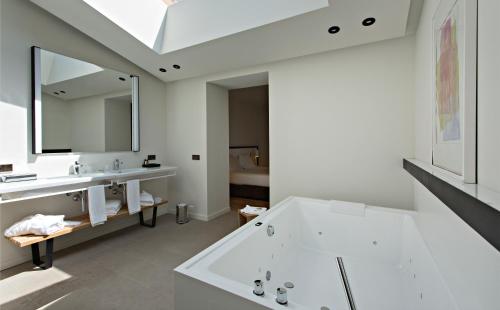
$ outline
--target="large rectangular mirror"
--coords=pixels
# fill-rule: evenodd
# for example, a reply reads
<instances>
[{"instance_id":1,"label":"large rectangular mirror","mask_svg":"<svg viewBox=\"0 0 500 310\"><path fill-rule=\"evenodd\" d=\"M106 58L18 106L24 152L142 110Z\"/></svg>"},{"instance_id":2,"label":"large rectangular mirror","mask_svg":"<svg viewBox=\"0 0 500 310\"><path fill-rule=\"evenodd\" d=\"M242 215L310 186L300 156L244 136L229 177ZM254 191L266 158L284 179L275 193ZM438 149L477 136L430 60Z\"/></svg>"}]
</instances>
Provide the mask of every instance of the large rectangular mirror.
<instances>
[{"instance_id":1,"label":"large rectangular mirror","mask_svg":"<svg viewBox=\"0 0 500 310\"><path fill-rule=\"evenodd\" d=\"M106 68L80 60L72 58L36 47L32 47L32 126L33 154L50 153L139 151L139 110L138 77Z\"/></svg>"}]
</instances>

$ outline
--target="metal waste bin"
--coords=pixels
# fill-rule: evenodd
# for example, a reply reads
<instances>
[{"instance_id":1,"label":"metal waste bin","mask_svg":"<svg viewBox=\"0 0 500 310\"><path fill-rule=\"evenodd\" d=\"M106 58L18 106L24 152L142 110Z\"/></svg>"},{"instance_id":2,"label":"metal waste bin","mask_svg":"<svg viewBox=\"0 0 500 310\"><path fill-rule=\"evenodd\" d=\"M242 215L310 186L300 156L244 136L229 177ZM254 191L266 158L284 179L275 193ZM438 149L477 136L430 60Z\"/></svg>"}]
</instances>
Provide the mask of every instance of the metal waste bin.
<instances>
[{"instance_id":1,"label":"metal waste bin","mask_svg":"<svg viewBox=\"0 0 500 310\"><path fill-rule=\"evenodd\" d=\"M188 211L189 206L187 204L183 203L179 203L176 207L176 223L180 224L184 224L188 222L189 222Z\"/></svg>"}]
</instances>

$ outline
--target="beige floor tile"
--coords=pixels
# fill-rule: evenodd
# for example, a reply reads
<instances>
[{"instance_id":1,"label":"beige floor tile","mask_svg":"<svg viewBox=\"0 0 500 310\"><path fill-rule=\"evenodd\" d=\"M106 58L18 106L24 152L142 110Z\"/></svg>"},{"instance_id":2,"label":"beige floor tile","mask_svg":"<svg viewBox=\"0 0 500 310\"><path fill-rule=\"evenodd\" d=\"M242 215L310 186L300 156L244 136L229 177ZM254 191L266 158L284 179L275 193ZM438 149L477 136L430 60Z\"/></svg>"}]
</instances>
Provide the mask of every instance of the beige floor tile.
<instances>
[{"instance_id":1,"label":"beige floor tile","mask_svg":"<svg viewBox=\"0 0 500 310\"><path fill-rule=\"evenodd\" d=\"M176 224L174 215L166 215L158 218L157 225L154 229L138 226L130 227L55 253L54 266L70 276L67 280L48 286L4 304L0 306L1 310L21 309L86 309L173 309L174 301L173 269L186 260L238 227L236 212L231 212L209 222L193 221L183 225ZM34 269L31 263L26 263L0 272L0 281Z\"/></svg>"}]
</instances>

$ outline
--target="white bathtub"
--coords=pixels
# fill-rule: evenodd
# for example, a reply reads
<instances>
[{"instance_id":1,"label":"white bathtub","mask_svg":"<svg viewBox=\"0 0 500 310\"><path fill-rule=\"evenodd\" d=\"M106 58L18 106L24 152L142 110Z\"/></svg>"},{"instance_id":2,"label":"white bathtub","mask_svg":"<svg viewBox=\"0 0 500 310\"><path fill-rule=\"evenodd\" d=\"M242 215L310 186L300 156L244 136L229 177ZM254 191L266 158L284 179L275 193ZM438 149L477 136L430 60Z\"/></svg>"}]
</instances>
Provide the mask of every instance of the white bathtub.
<instances>
[{"instance_id":1,"label":"white bathtub","mask_svg":"<svg viewBox=\"0 0 500 310\"><path fill-rule=\"evenodd\" d=\"M337 256L342 258L349 287L357 310L403 310L407 309L438 310L457 309L452 297L441 277L414 223L412 212L338 201L328 201L291 197L273 207L268 211L187 261L175 269L175 304L177 310L210 309L318 309L345 310L350 309L346 289L337 261ZM292 282L295 287L287 289L288 303L285 307L275 301L276 289L284 286L284 282ZM265 295L261 297L253 293L254 282L257 278L264 282ZM267 228L270 224L274 227L274 235L268 237ZM266 280L266 271L271 271L271 280Z\"/></svg>"}]
</instances>

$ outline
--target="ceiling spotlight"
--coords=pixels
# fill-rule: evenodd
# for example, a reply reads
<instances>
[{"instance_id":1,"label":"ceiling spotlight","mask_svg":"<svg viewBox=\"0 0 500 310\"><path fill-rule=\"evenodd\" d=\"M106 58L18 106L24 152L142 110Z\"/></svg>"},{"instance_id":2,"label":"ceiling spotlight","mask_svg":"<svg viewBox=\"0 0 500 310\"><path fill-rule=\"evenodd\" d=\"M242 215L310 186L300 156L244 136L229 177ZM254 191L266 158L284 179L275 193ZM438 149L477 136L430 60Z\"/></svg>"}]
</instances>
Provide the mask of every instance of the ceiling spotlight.
<instances>
[{"instance_id":1,"label":"ceiling spotlight","mask_svg":"<svg viewBox=\"0 0 500 310\"><path fill-rule=\"evenodd\" d=\"M367 18L362 21L362 25L365 26L370 26L374 24L376 20L376 19L372 17L368 17L370 18Z\"/></svg>"},{"instance_id":2,"label":"ceiling spotlight","mask_svg":"<svg viewBox=\"0 0 500 310\"><path fill-rule=\"evenodd\" d=\"M168 71L164 68L159 68L159 71L164 73L164 72Z\"/></svg>"},{"instance_id":3,"label":"ceiling spotlight","mask_svg":"<svg viewBox=\"0 0 500 310\"><path fill-rule=\"evenodd\" d=\"M182 67L180 65L174 64L173 67L175 69L179 69Z\"/></svg>"},{"instance_id":4,"label":"ceiling spotlight","mask_svg":"<svg viewBox=\"0 0 500 310\"><path fill-rule=\"evenodd\" d=\"M127 80L123 77L119 77L118 79L122 81L123 81Z\"/></svg>"},{"instance_id":5,"label":"ceiling spotlight","mask_svg":"<svg viewBox=\"0 0 500 310\"><path fill-rule=\"evenodd\" d=\"M329 33L331 34L335 34L339 32L340 31L340 27L336 26L331 26L328 30Z\"/></svg>"}]
</instances>

